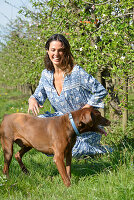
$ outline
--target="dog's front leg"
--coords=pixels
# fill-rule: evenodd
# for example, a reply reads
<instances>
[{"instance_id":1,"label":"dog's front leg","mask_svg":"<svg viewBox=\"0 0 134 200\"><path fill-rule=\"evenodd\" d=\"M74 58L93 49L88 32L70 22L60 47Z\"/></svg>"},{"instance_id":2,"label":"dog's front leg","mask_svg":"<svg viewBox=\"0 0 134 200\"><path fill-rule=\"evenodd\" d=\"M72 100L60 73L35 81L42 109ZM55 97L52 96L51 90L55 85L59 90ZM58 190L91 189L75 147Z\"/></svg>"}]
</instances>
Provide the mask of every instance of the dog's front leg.
<instances>
[{"instance_id":1,"label":"dog's front leg","mask_svg":"<svg viewBox=\"0 0 134 200\"><path fill-rule=\"evenodd\" d=\"M70 180L67 173L64 161L64 154L60 154L56 155L55 153L54 157L54 161L56 164L58 170L61 176L64 183L67 187L69 187L71 183L70 184Z\"/></svg>"},{"instance_id":2,"label":"dog's front leg","mask_svg":"<svg viewBox=\"0 0 134 200\"><path fill-rule=\"evenodd\" d=\"M69 151L66 155L66 169L68 177L71 179L71 168L72 154L72 150L70 153Z\"/></svg>"}]
</instances>

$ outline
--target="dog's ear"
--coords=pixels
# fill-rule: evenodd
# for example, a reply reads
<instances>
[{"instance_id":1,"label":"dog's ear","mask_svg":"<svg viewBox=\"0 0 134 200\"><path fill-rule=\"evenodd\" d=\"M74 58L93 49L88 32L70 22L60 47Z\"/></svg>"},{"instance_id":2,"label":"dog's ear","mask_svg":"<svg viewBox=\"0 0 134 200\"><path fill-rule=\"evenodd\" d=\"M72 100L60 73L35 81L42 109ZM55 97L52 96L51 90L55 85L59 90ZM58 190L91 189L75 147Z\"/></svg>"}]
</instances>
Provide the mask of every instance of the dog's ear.
<instances>
[{"instance_id":1,"label":"dog's ear","mask_svg":"<svg viewBox=\"0 0 134 200\"><path fill-rule=\"evenodd\" d=\"M85 124L88 124L91 128L93 125L93 120L91 114L92 113L88 111L86 112L82 112L81 116L81 120L80 121Z\"/></svg>"}]
</instances>

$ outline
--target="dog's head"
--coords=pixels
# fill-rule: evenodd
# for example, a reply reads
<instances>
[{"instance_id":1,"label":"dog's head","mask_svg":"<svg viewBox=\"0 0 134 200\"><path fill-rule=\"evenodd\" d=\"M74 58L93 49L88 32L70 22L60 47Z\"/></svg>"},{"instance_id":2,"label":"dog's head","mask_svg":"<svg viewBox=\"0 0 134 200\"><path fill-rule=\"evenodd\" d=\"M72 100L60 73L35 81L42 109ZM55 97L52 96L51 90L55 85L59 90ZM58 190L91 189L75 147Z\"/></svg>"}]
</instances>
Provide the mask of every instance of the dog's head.
<instances>
[{"instance_id":1,"label":"dog's head","mask_svg":"<svg viewBox=\"0 0 134 200\"><path fill-rule=\"evenodd\" d=\"M82 110L79 123L80 131L81 133L84 132L88 131L99 132L99 133L107 135L107 134L104 129L103 127L108 126L109 126L111 122L109 120L102 116L100 112L92 107L90 108L86 108L82 109Z\"/></svg>"}]
</instances>

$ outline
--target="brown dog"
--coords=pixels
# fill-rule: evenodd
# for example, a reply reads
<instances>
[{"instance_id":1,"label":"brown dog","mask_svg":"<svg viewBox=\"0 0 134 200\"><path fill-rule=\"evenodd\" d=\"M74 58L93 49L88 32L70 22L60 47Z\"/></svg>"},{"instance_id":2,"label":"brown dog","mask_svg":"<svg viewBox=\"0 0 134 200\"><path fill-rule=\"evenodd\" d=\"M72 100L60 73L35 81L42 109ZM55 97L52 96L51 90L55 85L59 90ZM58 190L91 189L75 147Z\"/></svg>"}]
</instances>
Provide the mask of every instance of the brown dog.
<instances>
[{"instance_id":1,"label":"brown dog","mask_svg":"<svg viewBox=\"0 0 134 200\"><path fill-rule=\"evenodd\" d=\"M9 176L9 166L12 158L13 152L13 142L17 143L22 149L14 155L19 164L23 172L28 173L27 169L22 162L22 158L24 154L32 148L34 148L41 152L49 154L54 154L54 160L65 185L70 187L71 169L72 149L76 141L76 134L73 128L68 114L56 117L46 118L39 118L28 114L20 113L13 113L15 114L5 115L1 125L0 130L1 142L4 154L4 164L3 173ZM75 124L79 132L82 133L87 131L91 131L100 132L101 134L105 134L104 130L100 129L98 125L106 126L110 125L110 121L105 118L101 116L100 112L96 110L92 108L86 108L79 110L71 112ZM65 168L64 158L66 158L66 166Z\"/></svg>"}]
</instances>

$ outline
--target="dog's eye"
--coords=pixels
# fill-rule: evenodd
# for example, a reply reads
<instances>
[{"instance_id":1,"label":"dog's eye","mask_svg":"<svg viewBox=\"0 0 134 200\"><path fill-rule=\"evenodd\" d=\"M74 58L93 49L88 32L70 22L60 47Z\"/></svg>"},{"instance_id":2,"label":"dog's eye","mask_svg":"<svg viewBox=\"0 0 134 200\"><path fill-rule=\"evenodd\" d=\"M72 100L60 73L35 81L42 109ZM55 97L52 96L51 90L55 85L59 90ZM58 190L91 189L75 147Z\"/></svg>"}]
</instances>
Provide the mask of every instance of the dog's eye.
<instances>
[{"instance_id":1,"label":"dog's eye","mask_svg":"<svg viewBox=\"0 0 134 200\"><path fill-rule=\"evenodd\" d=\"M92 111L91 113L91 117L93 121L95 118L94 114L93 113Z\"/></svg>"},{"instance_id":2,"label":"dog's eye","mask_svg":"<svg viewBox=\"0 0 134 200\"><path fill-rule=\"evenodd\" d=\"M97 110L95 108L94 113L96 116L101 116L101 113Z\"/></svg>"}]
</instances>

